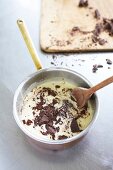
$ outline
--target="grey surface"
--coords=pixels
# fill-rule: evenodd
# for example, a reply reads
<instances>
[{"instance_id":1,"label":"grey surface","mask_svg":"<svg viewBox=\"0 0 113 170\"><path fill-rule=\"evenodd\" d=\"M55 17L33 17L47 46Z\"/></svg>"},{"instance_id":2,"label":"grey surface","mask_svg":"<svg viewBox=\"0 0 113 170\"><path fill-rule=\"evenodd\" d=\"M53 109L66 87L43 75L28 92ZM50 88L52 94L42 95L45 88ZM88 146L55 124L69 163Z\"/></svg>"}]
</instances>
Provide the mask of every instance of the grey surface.
<instances>
[{"instance_id":1,"label":"grey surface","mask_svg":"<svg viewBox=\"0 0 113 170\"><path fill-rule=\"evenodd\" d=\"M74 147L67 150L58 152L42 150L42 149L37 150L32 146L28 143L25 137L21 131L17 126L14 120L12 112L12 104L14 92L19 84L26 76L35 71L35 68L24 43L15 21L19 18L23 18L27 25L30 33L37 49L42 62L44 68L51 66L52 57L50 55L44 54L40 51L39 42L39 30L40 8L40 0L35 1L29 0L1 0L0 3L0 170L45 170L62 170L60 169L67 170L112 170L113 168L113 100L113 84L112 84L98 92L100 103L100 113L98 118L95 124L92 129L84 139ZM59 55L56 59L55 62L57 66L61 66L62 60L63 62L62 66L70 68L75 70L87 77L91 81L92 85L97 83L113 74L113 65L109 70L105 59L108 58L113 61L113 53L91 53L89 54L72 54L68 56ZM92 68L93 64L103 64L104 67L99 69L96 74L92 73ZM81 59L86 60L81 62Z\"/></svg>"}]
</instances>

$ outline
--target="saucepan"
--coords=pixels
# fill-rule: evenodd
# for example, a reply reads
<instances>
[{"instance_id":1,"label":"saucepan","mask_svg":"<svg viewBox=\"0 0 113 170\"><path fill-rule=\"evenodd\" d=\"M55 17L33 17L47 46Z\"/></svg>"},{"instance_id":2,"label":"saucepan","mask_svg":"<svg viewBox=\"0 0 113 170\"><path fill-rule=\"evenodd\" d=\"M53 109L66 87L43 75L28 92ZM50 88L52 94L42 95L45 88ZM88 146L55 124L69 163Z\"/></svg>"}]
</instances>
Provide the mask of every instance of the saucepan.
<instances>
[{"instance_id":1,"label":"saucepan","mask_svg":"<svg viewBox=\"0 0 113 170\"><path fill-rule=\"evenodd\" d=\"M62 78L71 83L74 83L78 85L76 86L84 87L88 88L92 86L92 85L84 76L79 73L76 72L76 71L65 68L59 67L46 68L42 68L42 66L39 58L30 36L25 25L25 22L22 20L17 20L17 23L19 27L24 39L32 58L37 69L38 70L34 73L30 75L28 75L27 79L26 77L18 87L15 93L13 103L13 112L14 118L17 124L22 131L26 136L29 142L37 147L41 147L47 149L55 150L59 150L64 149L70 147L74 145L82 139L89 131L97 118L99 111L99 102L97 94L92 95L91 99L90 99L92 107L94 111L93 117L91 122L90 123L86 128L86 129L74 136L66 139L58 140L54 140L44 139L36 136L26 129L20 119L19 116L23 100L25 95L33 88L37 86L37 84L42 83L47 80L47 81L51 80L55 78L59 80L62 79Z\"/></svg>"}]
</instances>

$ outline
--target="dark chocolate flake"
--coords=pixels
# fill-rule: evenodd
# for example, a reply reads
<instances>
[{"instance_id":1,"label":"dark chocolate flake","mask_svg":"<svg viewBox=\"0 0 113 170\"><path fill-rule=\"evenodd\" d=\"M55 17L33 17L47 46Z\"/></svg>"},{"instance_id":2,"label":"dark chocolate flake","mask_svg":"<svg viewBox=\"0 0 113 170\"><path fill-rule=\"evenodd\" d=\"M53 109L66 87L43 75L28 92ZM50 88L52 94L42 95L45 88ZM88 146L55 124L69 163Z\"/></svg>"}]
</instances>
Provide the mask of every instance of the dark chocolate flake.
<instances>
[{"instance_id":1,"label":"dark chocolate flake","mask_svg":"<svg viewBox=\"0 0 113 170\"><path fill-rule=\"evenodd\" d=\"M100 45L104 45L107 41L103 39L99 38L98 42L99 42Z\"/></svg>"},{"instance_id":2,"label":"dark chocolate flake","mask_svg":"<svg viewBox=\"0 0 113 170\"><path fill-rule=\"evenodd\" d=\"M33 110L32 114L35 115L36 114Z\"/></svg>"},{"instance_id":3,"label":"dark chocolate flake","mask_svg":"<svg viewBox=\"0 0 113 170\"><path fill-rule=\"evenodd\" d=\"M26 124L25 120L22 120L23 124Z\"/></svg>"},{"instance_id":4,"label":"dark chocolate flake","mask_svg":"<svg viewBox=\"0 0 113 170\"><path fill-rule=\"evenodd\" d=\"M49 118L45 115L43 115L39 122L40 125L45 124L49 122Z\"/></svg>"},{"instance_id":5,"label":"dark chocolate flake","mask_svg":"<svg viewBox=\"0 0 113 170\"><path fill-rule=\"evenodd\" d=\"M82 131L80 130L76 120L74 117L71 123L71 130L73 133Z\"/></svg>"},{"instance_id":6,"label":"dark chocolate flake","mask_svg":"<svg viewBox=\"0 0 113 170\"><path fill-rule=\"evenodd\" d=\"M38 102L40 103L37 103L35 107L31 108L34 110L42 110L43 108L43 102Z\"/></svg>"},{"instance_id":7,"label":"dark chocolate flake","mask_svg":"<svg viewBox=\"0 0 113 170\"><path fill-rule=\"evenodd\" d=\"M56 85L55 88L60 88L60 85Z\"/></svg>"},{"instance_id":8,"label":"dark chocolate flake","mask_svg":"<svg viewBox=\"0 0 113 170\"><path fill-rule=\"evenodd\" d=\"M94 13L94 17L97 19L100 19L100 14L97 8Z\"/></svg>"},{"instance_id":9,"label":"dark chocolate flake","mask_svg":"<svg viewBox=\"0 0 113 170\"><path fill-rule=\"evenodd\" d=\"M109 59L106 59L107 64L111 65L112 63L113 62Z\"/></svg>"},{"instance_id":10,"label":"dark chocolate flake","mask_svg":"<svg viewBox=\"0 0 113 170\"><path fill-rule=\"evenodd\" d=\"M98 69L98 65L94 64L96 65L93 65L92 72L95 73L96 73L96 72Z\"/></svg>"},{"instance_id":11,"label":"dark chocolate flake","mask_svg":"<svg viewBox=\"0 0 113 170\"><path fill-rule=\"evenodd\" d=\"M28 124L28 126L32 124L33 123L29 118L26 123L27 126Z\"/></svg>"},{"instance_id":12,"label":"dark chocolate flake","mask_svg":"<svg viewBox=\"0 0 113 170\"><path fill-rule=\"evenodd\" d=\"M52 55L53 60L57 57L54 55Z\"/></svg>"},{"instance_id":13,"label":"dark chocolate flake","mask_svg":"<svg viewBox=\"0 0 113 170\"><path fill-rule=\"evenodd\" d=\"M110 19L104 18L103 21L104 30L109 33L110 36L113 36L113 19Z\"/></svg>"},{"instance_id":14,"label":"dark chocolate flake","mask_svg":"<svg viewBox=\"0 0 113 170\"><path fill-rule=\"evenodd\" d=\"M68 137L64 135L60 136L57 138L60 140L67 139Z\"/></svg>"},{"instance_id":15,"label":"dark chocolate flake","mask_svg":"<svg viewBox=\"0 0 113 170\"><path fill-rule=\"evenodd\" d=\"M103 65L99 64L98 67L99 68L103 68Z\"/></svg>"},{"instance_id":16,"label":"dark chocolate flake","mask_svg":"<svg viewBox=\"0 0 113 170\"><path fill-rule=\"evenodd\" d=\"M53 103L52 101L53 105L54 105L58 103L56 99L53 99Z\"/></svg>"},{"instance_id":17,"label":"dark chocolate flake","mask_svg":"<svg viewBox=\"0 0 113 170\"><path fill-rule=\"evenodd\" d=\"M82 7L87 7L88 5L88 0L80 0L79 3L79 5L77 6Z\"/></svg>"},{"instance_id":18,"label":"dark chocolate flake","mask_svg":"<svg viewBox=\"0 0 113 170\"><path fill-rule=\"evenodd\" d=\"M61 122L61 118L59 118L55 123L55 125Z\"/></svg>"},{"instance_id":19,"label":"dark chocolate flake","mask_svg":"<svg viewBox=\"0 0 113 170\"><path fill-rule=\"evenodd\" d=\"M55 63L53 62L50 63L53 65L55 65Z\"/></svg>"}]
</instances>

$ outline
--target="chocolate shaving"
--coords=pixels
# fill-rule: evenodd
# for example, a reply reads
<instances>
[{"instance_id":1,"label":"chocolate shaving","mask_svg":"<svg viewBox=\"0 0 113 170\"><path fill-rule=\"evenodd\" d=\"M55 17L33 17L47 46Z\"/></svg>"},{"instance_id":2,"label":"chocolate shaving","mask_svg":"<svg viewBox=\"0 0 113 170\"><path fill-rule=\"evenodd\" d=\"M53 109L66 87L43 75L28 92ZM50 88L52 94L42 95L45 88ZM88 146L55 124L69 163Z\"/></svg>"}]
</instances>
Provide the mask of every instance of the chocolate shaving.
<instances>
[{"instance_id":1,"label":"chocolate shaving","mask_svg":"<svg viewBox=\"0 0 113 170\"><path fill-rule=\"evenodd\" d=\"M102 68L104 66L102 65L98 64L100 65L95 64L95 66L94 64L92 70L94 74L98 69L98 68Z\"/></svg>"},{"instance_id":2,"label":"chocolate shaving","mask_svg":"<svg viewBox=\"0 0 113 170\"><path fill-rule=\"evenodd\" d=\"M98 69L98 65L94 64L96 65L93 65L92 72L95 73L96 73L96 72Z\"/></svg>"},{"instance_id":3,"label":"chocolate shaving","mask_svg":"<svg viewBox=\"0 0 113 170\"><path fill-rule=\"evenodd\" d=\"M61 118L59 118L55 123L55 125L61 122Z\"/></svg>"},{"instance_id":4,"label":"chocolate shaving","mask_svg":"<svg viewBox=\"0 0 113 170\"><path fill-rule=\"evenodd\" d=\"M36 110L42 110L43 108L43 102L38 102L40 103L37 103L35 107L33 107L34 110L38 109Z\"/></svg>"},{"instance_id":5,"label":"chocolate shaving","mask_svg":"<svg viewBox=\"0 0 113 170\"><path fill-rule=\"evenodd\" d=\"M60 88L60 85L56 85L55 88Z\"/></svg>"},{"instance_id":6,"label":"chocolate shaving","mask_svg":"<svg viewBox=\"0 0 113 170\"><path fill-rule=\"evenodd\" d=\"M99 63L98 68L102 68L104 66L100 64Z\"/></svg>"},{"instance_id":7,"label":"chocolate shaving","mask_svg":"<svg viewBox=\"0 0 113 170\"><path fill-rule=\"evenodd\" d=\"M104 30L108 32L110 36L113 36L113 19L108 19L104 18L103 21Z\"/></svg>"},{"instance_id":8,"label":"chocolate shaving","mask_svg":"<svg viewBox=\"0 0 113 170\"><path fill-rule=\"evenodd\" d=\"M71 130L73 133L82 131L80 130L76 120L74 117L71 123Z\"/></svg>"},{"instance_id":9,"label":"chocolate shaving","mask_svg":"<svg viewBox=\"0 0 113 170\"><path fill-rule=\"evenodd\" d=\"M51 135L53 140L55 139L55 135L56 129L52 126L46 125L47 133L48 134L50 134Z\"/></svg>"},{"instance_id":10,"label":"chocolate shaving","mask_svg":"<svg viewBox=\"0 0 113 170\"><path fill-rule=\"evenodd\" d=\"M32 124L33 123L29 118L26 123L27 126L28 124L28 126Z\"/></svg>"},{"instance_id":11,"label":"chocolate shaving","mask_svg":"<svg viewBox=\"0 0 113 170\"><path fill-rule=\"evenodd\" d=\"M64 135L60 136L57 138L60 140L67 139L68 137Z\"/></svg>"},{"instance_id":12,"label":"chocolate shaving","mask_svg":"<svg viewBox=\"0 0 113 170\"><path fill-rule=\"evenodd\" d=\"M107 41L103 39L99 38L98 41L100 45L104 45Z\"/></svg>"},{"instance_id":13,"label":"chocolate shaving","mask_svg":"<svg viewBox=\"0 0 113 170\"><path fill-rule=\"evenodd\" d=\"M53 105L57 104L59 102L55 99L53 99Z\"/></svg>"},{"instance_id":14,"label":"chocolate shaving","mask_svg":"<svg viewBox=\"0 0 113 170\"><path fill-rule=\"evenodd\" d=\"M93 32L93 35L98 36L99 36L99 35L102 31L103 30L103 26L102 23L97 23Z\"/></svg>"},{"instance_id":15,"label":"chocolate shaving","mask_svg":"<svg viewBox=\"0 0 113 170\"><path fill-rule=\"evenodd\" d=\"M26 124L25 120L22 120L23 124Z\"/></svg>"},{"instance_id":16,"label":"chocolate shaving","mask_svg":"<svg viewBox=\"0 0 113 170\"><path fill-rule=\"evenodd\" d=\"M94 13L94 17L97 19L100 19L100 14L97 8Z\"/></svg>"},{"instance_id":17,"label":"chocolate shaving","mask_svg":"<svg viewBox=\"0 0 113 170\"><path fill-rule=\"evenodd\" d=\"M109 59L106 59L107 64L111 65L112 63L113 62Z\"/></svg>"},{"instance_id":18,"label":"chocolate shaving","mask_svg":"<svg viewBox=\"0 0 113 170\"><path fill-rule=\"evenodd\" d=\"M77 6L82 7L87 7L88 5L88 0L80 0L79 3L79 5Z\"/></svg>"},{"instance_id":19,"label":"chocolate shaving","mask_svg":"<svg viewBox=\"0 0 113 170\"><path fill-rule=\"evenodd\" d=\"M50 88L48 88L44 87L43 90L44 92L48 92L48 95L50 95L55 97L57 94L58 93Z\"/></svg>"}]
</instances>

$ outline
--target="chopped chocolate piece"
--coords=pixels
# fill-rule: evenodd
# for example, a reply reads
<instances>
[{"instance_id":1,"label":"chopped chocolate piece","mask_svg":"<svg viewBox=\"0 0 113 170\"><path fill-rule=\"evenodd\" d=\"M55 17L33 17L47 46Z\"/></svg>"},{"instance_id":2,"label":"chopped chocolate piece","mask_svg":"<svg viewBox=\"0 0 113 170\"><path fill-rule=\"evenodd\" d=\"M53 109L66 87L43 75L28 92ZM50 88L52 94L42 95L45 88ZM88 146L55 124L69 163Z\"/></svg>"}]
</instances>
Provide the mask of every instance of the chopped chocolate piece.
<instances>
[{"instance_id":1,"label":"chopped chocolate piece","mask_svg":"<svg viewBox=\"0 0 113 170\"><path fill-rule=\"evenodd\" d=\"M50 105L48 105L44 107L45 113L50 119L52 119L55 113L56 116L55 111L55 107L49 104Z\"/></svg>"},{"instance_id":2,"label":"chopped chocolate piece","mask_svg":"<svg viewBox=\"0 0 113 170\"><path fill-rule=\"evenodd\" d=\"M52 65L55 65L55 63L51 62Z\"/></svg>"},{"instance_id":3,"label":"chopped chocolate piece","mask_svg":"<svg viewBox=\"0 0 113 170\"><path fill-rule=\"evenodd\" d=\"M38 102L40 103L37 103L35 107L33 107L34 110L38 109L36 110L42 110L43 108L43 102Z\"/></svg>"},{"instance_id":4,"label":"chopped chocolate piece","mask_svg":"<svg viewBox=\"0 0 113 170\"><path fill-rule=\"evenodd\" d=\"M56 99L53 99L53 104L54 106L57 102L58 103Z\"/></svg>"},{"instance_id":5,"label":"chopped chocolate piece","mask_svg":"<svg viewBox=\"0 0 113 170\"><path fill-rule=\"evenodd\" d=\"M107 41L103 39L99 38L98 42L99 42L100 45L104 45Z\"/></svg>"},{"instance_id":6,"label":"chopped chocolate piece","mask_svg":"<svg viewBox=\"0 0 113 170\"><path fill-rule=\"evenodd\" d=\"M46 124L49 122L49 118L45 115L43 115L39 122L38 121L39 125Z\"/></svg>"},{"instance_id":7,"label":"chopped chocolate piece","mask_svg":"<svg viewBox=\"0 0 113 170\"><path fill-rule=\"evenodd\" d=\"M29 118L26 123L27 126L28 124L28 126L32 124L33 123Z\"/></svg>"},{"instance_id":8,"label":"chopped chocolate piece","mask_svg":"<svg viewBox=\"0 0 113 170\"><path fill-rule=\"evenodd\" d=\"M108 69L111 69L109 66Z\"/></svg>"},{"instance_id":9,"label":"chopped chocolate piece","mask_svg":"<svg viewBox=\"0 0 113 170\"><path fill-rule=\"evenodd\" d=\"M104 66L102 65L98 64L100 65L95 64L94 66L93 64L93 69L92 70L94 74L98 69L98 68L102 68Z\"/></svg>"},{"instance_id":10,"label":"chopped chocolate piece","mask_svg":"<svg viewBox=\"0 0 113 170\"><path fill-rule=\"evenodd\" d=\"M54 55L52 55L53 60L57 57Z\"/></svg>"},{"instance_id":11,"label":"chopped chocolate piece","mask_svg":"<svg viewBox=\"0 0 113 170\"><path fill-rule=\"evenodd\" d=\"M110 36L113 36L113 19L108 19L104 18L103 21L104 30L108 32Z\"/></svg>"},{"instance_id":12,"label":"chopped chocolate piece","mask_svg":"<svg viewBox=\"0 0 113 170\"><path fill-rule=\"evenodd\" d=\"M51 120L49 120L48 124L49 126L53 126L53 121Z\"/></svg>"},{"instance_id":13,"label":"chopped chocolate piece","mask_svg":"<svg viewBox=\"0 0 113 170\"><path fill-rule=\"evenodd\" d=\"M73 27L70 33L71 37L72 35L73 37L78 30L80 33L80 28L76 26L77 27Z\"/></svg>"},{"instance_id":14,"label":"chopped chocolate piece","mask_svg":"<svg viewBox=\"0 0 113 170\"><path fill-rule=\"evenodd\" d=\"M66 118L67 116L66 111L67 113L67 107L63 106L59 109L59 115Z\"/></svg>"},{"instance_id":15,"label":"chopped chocolate piece","mask_svg":"<svg viewBox=\"0 0 113 170\"><path fill-rule=\"evenodd\" d=\"M61 123L61 118L59 118L55 123L55 125L59 123L60 121Z\"/></svg>"},{"instance_id":16,"label":"chopped chocolate piece","mask_svg":"<svg viewBox=\"0 0 113 170\"><path fill-rule=\"evenodd\" d=\"M98 65L94 64L96 65L93 65L93 70L92 68L93 73L97 73L96 72L98 69Z\"/></svg>"},{"instance_id":17,"label":"chopped chocolate piece","mask_svg":"<svg viewBox=\"0 0 113 170\"><path fill-rule=\"evenodd\" d=\"M77 6L82 7L87 7L88 5L88 0L80 0L79 3L79 5Z\"/></svg>"},{"instance_id":18,"label":"chopped chocolate piece","mask_svg":"<svg viewBox=\"0 0 113 170\"><path fill-rule=\"evenodd\" d=\"M70 41L66 41L68 46L70 44L72 43Z\"/></svg>"},{"instance_id":19,"label":"chopped chocolate piece","mask_svg":"<svg viewBox=\"0 0 113 170\"><path fill-rule=\"evenodd\" d=\"M56 127L56 131L59 132L60 128L58 127Z\"/></svg>"},{"instance_id":20,"label":"chopped chocolate piece","mask_svg":"<svg viewBox=\"0 0 113 170\"><path fill-rule=\"evenodd\" d=\"M98 67L98 68L102 68L104 66L99 64Z\"/></svg>"},{"instance_id":21,"label":"chopped chocolate piece","mask_svg":"<svg viewBox=\"0 0 113 170\"><path fill-rule=\"evenodd\" d=\"M60 85L56 85L55 88L60 88Z\"/></svg>"},{"instance_id":22,"label":"chopped chocolate piece","mask_svg":"<svg viewBox=\"0 0 113 170\"><path fill-rule=\"evenodd\" d=\"M113 62L109 59L106 59L107 64L111 65L112 63Z\"/></svg>"},{"instance_id":23,"label":"chopped chocolate piece","mask_svg":"<svg viewBox=\"0 0 113 170\"><path fill-rule=\"evenodd\" d=\"M41 118L40 116L36 116L34 120L34 127L40 124L39 123L39 122Z\"/></svg>"},{"instance_id":24,"label":"chopped chocolate piece","mask_svg":"<svg viewBox=\"0 0 113 170\"><path fill-rule=\"evenodd\" d=\"M46 130L46 132L40 131L43 135L47 135L48 134Z\"/></svg>"},{"instance_id":25,"label":"chopped chocolate piece","mask_svg":"<svg viewBox=\"0 0 113 170\"><path fill-rule=\"evenodd\" d=\"M84 108L80 113L81 117L85 115L86 115L86 110Z\"/></svg>"},{"instance_id":26,"label":"chopped chocolate piece","mask_svg":"<svg viewBox=\"0 0 113 170\"><path fill-rule=\"evenodd\" d=\"M23 124L26 124L25 120L22 120Z\"/></svg>"},{"instance_id":27,"label":"chopped chocolate piece","mask_svg":"<svg viewBox=\"0 0 113 170\"><path fill-rule=\"evenodd\" d=\"M54 98L57 94L58 93L50 88L47 88L45 87L43 88L44 92L48 92L48 95L54 96Z\"/></svg>"},{"instance_id":28,"label":"chopped chocolate piece","mask_svg":"<svg viewBox=\"0 0 113 170\"><path fill-rule=\"evenodd\" d=\"M79 31L80 30L79 27L73 27L72 29L73 33L75 31Z\"/></svg>"},{"instance_id":29,"label":"chopped chocolate piece","mask_svg":"<svg viewBox=\"0 0 113 170\"><path fill-rule=\"evenodd\" d=\"M61 66L63 63L64 62L61 62Z\"/></svg>"},{"instance_id":30,"label":"chopped chocolate piece","mask_svg":"<svg viewBox=\"0 0 113 170\"><path fill-rule=\"evenodd\" d=\"M100 19L100 14L98 10L99 9L96 9L94 15L94 16L96 19Z\"/></svg>"},{"instance_id":31,"label":"chopped chocolate piece","mask_svg":"<svg viewBox=\"0 0 113 170\"><path fill-rule=\"evenodd\" d=\"M71 123L71 130L73 133L77 132L81 132L80 131L79 127L75 118L74 117Z\"/></svg>"},{"instance_id":32,"label":"chopped chocolate piece","mask_svg":"<svg viewBox=\"0 0 113 170\"><path fill-rule=\"evenodd\" d=\"M89 9L93 9L93 7L89 7Z\"/></svg>"},{"instance_id":33,"label":"chopped chocolate piece","mask_svg":"<svg viewBox=\"0 0 113 170\"><path fill-rule=\"evenodd\" d=\"M37 114L33 111L33 113L32 111L33 115Z\"/></svg>"},{"instance_id":34,"label":"chopped chocolate piece","mask_svg":"<svg viewBox=\"0 0 113 170\"><path fill-rule=\"evenodd\" d=\"M102 31L103 27L102 23L97 23L93 32L93 33L95 36L99 36L99 35Z\"/></svg>"},{"instance_id":35,"label":"chopped chocolate piece","mask_svg":"<svg viewBox=\"0 0 113 170\"><path fill-rule=\"evenodd\" d=\"M98 39L97 36L93 35L92 38L92 42L95 43L99 40Z\"/></svg>"},{"instance_id":36,"label":"chopped chocolate piece","mask_svg":"<svg viewBox=\"0 0 113 170\"><path fill-rule=\"evenodd\" d=\"M53 135L51 134L55 134L56 130L53 126L46 125L47 133Z\"/></svg>"},{"instance_id":37,"label":"chopped chocolate piece","mask_svg":"<svg viewBox=\"0 0 113 170\"><path fill-rule=\"evenodd\" d=\"M67 139L68 137L64 135L60 136L57 138L60 140Z\"/></svg>"}]
</instances>

